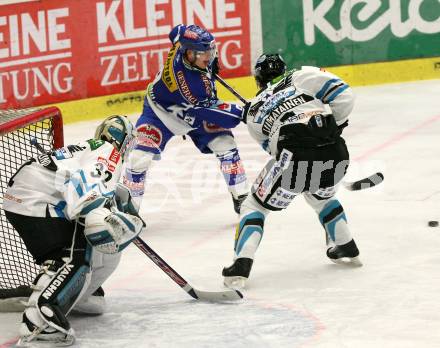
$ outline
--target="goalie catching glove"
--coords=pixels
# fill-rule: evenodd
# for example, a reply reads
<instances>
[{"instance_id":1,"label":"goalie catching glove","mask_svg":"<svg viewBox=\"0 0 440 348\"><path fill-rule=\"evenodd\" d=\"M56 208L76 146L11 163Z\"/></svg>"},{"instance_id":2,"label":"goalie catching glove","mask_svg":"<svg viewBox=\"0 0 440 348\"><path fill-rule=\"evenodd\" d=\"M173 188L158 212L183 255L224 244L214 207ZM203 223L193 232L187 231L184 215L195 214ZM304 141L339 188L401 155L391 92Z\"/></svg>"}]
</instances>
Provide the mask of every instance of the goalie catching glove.
<instances>
[{"instance_id":1,"label":"goalie catching glove","mask_svg":"<svg viewBox=\"0 0 440 348\"><path fill-rule=\"evenodd\" d=\"M138 217L120 212L113 212L106 208L97 208L90 212L85 219L85 226L84 233L87 240L95 249L103 253L112 254L122 251L141 231L144 226L142 220Z\"/></svg>"}]
</instances>

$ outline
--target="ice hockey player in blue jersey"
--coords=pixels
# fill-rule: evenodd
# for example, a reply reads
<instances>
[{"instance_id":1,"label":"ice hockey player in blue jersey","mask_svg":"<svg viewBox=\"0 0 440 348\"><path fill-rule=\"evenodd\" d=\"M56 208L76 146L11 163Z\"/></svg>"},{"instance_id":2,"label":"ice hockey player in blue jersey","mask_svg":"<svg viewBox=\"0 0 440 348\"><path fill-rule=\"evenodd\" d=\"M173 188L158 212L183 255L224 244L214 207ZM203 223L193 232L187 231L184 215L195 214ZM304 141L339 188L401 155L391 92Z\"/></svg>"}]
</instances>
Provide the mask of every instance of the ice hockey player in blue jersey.
<instances>
[{"instance_id":1,"label":"ice hockey player in blue jersey","mask_svg":"<svg viewBox=\"0 0 440 348\"><path fill-rule=\"evenodd\" d=\"M220 163L220 167L233 200L235 211L239 212L240 205L246 196L247 190L245 173L234 137L230 130L240 123L243 110L239 105L222 102L218 99L215 84L215 76L219 70L216 44L213 36L207 30L195 25L178 25L172 29L169 35L172 45L163 68L158 73L154 80L148 85L142 114L136 124L138 135L138 143L127 162L127 168L124 178L124 184L130 189L132 197L139 207L144 191L146 176L153 160L159 160L160 156L169 140L175 135L185 135L190 137L196 147L203 153L214 153Z\"/></svg>"},{"instance_id":2,"label":"ice hockey player in blue jersey","mask_svg":"<svg viewBox=\"0 0 440 348\"><path fill-rule=\"evenodd\" d=\"M343 129L348 123L348 116L352 110L354 102L354 96L349 86L337 76L316 67L306 67L286 72L286 66L280 55L276 54L261 55L255 66L255 78L259 91L256 97L246 105L245 117L250 135L273 157L263 169L251 188L251 193L242 204L239 223L236 230L233 264L223 269L225 285L236 288L243 288L249 276L256 251L263 236L265 217L272 211L279 211L286 208L296 196L302 194L307 202L315 211L326 233L327 247L327 256L336 263L343 263L358 266L362 265L358 257L359 251L350 233L343 207L335 197L337 185L345 175L349 162L349 154L344 140L341 135Z\"/></svg>"}]
</instances>

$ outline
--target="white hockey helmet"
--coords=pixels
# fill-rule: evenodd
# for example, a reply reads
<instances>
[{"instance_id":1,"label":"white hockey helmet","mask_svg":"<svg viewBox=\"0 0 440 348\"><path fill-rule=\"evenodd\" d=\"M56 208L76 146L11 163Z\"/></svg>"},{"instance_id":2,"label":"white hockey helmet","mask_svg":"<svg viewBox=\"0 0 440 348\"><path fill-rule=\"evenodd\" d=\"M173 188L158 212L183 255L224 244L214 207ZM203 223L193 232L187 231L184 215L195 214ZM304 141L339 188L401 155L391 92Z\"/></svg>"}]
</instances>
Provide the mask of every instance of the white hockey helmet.
<instances>
[{"instance_id":1,"label":"white hockey helmet","mask_svg":"<svg viewBox=\"0 0 440 348\"><path fill-rule=\"evenodd\" d=\"M105 141L109 142L118 150L122 157L123 157L133 140L136 135L136 131L132 124L126 116L112 115L105 119L97 128L95 132L95 139L105 140Z\"/></svg>"}]
</instances>

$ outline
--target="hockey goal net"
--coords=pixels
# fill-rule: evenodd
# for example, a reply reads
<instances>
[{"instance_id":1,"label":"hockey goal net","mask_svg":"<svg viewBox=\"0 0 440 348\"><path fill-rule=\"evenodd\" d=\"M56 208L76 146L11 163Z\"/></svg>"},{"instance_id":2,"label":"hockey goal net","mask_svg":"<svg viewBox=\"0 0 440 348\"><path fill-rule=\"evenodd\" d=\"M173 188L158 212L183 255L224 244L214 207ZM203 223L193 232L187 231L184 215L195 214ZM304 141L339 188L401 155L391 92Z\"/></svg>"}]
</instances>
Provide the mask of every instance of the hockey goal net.
<instances>
[{"instance_id":1,"label":"hockey goal net","mask_svg":"<svg viewBox=\"0 0 440 348\"><path fill-rule=\"evenodd\" d=\"M35 139L46 151L63 146L63 128L61 112L57 107L50 107L41 109L0 110L0 207L3 207L3 198L10 179L24 162L30 158L37 156L39 152L35 146L31 145L31 140ZM6 219L3 209L0 209L0 299L17 287L31 284L37 273L38 269L20 237Z\"/></svg>"}]
</instances>

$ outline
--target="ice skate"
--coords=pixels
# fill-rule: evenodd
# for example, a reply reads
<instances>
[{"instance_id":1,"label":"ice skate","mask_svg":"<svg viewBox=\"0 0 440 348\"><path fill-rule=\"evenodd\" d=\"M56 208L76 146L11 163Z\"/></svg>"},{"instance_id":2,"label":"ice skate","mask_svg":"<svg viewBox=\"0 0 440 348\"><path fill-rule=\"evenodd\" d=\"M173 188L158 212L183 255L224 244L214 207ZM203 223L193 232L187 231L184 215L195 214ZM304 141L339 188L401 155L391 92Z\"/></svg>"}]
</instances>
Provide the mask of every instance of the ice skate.
<instances>
[{"instance_id":1,"label":"ice skate","mask_svg":"<svg viewBox=\"0 0 440 348\"><path fill-rule=\"evenodd\" d=\"M74 331L70 326L65 318L66 317L60 318L63 325L64 332L59 331L45 323L43 321L36 311L31 310L23 314L23 320L20 327L20 338L15 347L58 347L71 346L75 341L75 335Z\"/></svg>"},{"instance_id":2,"label":"ice skate","mask_svg":"<svg viewBox=\"0 0 440 348\"><path fill-rule=\"evenodd\" d=\"M327 256L329 257L331 261L338 264L349 265L358 267L362 266L362 262L360 260L358 256L359 255L359 251L353 239L351 241L343 245L338 245L328 248L327 252Z\"/></svg>"},{"instance_id":3,"label":"ice skate","mask_svg":"<svg viewBox=\"0 0 440 348\"><path fill-rule=\"evenodd\" d=\"M224 285L230 288L235 289L241 289L245 288L246 284L248 278L253 264L253 260L249 258L237 258L232 265L223 269L222 274L224 277Z\"/></svg>"},{"instance_id":4,"label":"ice skate","mask_svg":"<svg viewBox=\"0 0 440 348\"><path fill-rule=\"evenodd\" d=\"M232 198L234 207L234 211L238 214L240 214L241 205L246 198L247 198L248 194L242 194L244 195L239 195L236 199L234 195L232 195Z\"/></svg>"},{"instance_id":5,"label":"ice skate","mask_svg":"<svg viewBox=\"0 0 440 348\"><path fill-rule=\"evenodd\" d=\"M67 334L57 331L53 332L49 332L45 331L39 332L38 331L26 336L22 336L19 340L15 346L18 347L64 347L73 345L75 341L75 338L73 334Z\"/></svg>"}]
</instances>

